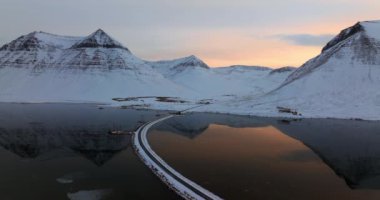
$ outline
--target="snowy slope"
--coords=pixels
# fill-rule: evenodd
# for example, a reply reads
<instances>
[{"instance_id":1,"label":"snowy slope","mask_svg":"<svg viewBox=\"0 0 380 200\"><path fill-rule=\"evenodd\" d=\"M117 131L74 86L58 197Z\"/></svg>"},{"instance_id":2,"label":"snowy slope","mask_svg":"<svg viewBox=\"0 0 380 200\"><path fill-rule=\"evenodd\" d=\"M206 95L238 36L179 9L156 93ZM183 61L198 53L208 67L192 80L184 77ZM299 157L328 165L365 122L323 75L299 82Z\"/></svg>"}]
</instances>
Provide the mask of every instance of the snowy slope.
<instances>
[{"instance_id":1,"label":"snowy slope","mask_svg":"<svg viewBox=\"0 0 380 200\"><path fill-rule=\"evenodd\" d=\"M261 95L270 91L278 87L296 68L290 67L275 69L265 67L251 66L230 66L226 67L216 68L212 69L217 75L223 77L221 84L228 83L225 87L233 94L240 95Z\"/></svg>"},{"instance_id":2,"label":"snowy slope","mask_svg":"<svg viewBox=\"0 0 380 200\"><path fill-rule=\"evenodd\" d=\"M282 107L289 108L299 113L304 117L356 118L380 120L380 92L379 88L380 82L380 43L380 21L371 21L369 22L361 22L349 28L344 30L324 47L321 54L307 62L290 75L282 85L277 89L263 96L246 101L243 99L213 109L218 109L222 112L227 112L233 108L235 113L268 116L280 116L299 117L289 113L280 113L278 107Z\"/></svg>"},{"instance_id":3,"label":"snowy slope","mask_svg":"<svg viewBox=\"0 0 380 200\"><path fill-rule=\"evenodd\" d=\"M214 68L210 68L200 59L194 56L190 56L188 57L166 61L148 62L156 70L175 83L186 87L192 90L197 91L202 94L204 98L215 98L227 95L231 96L254 95L259 95L274 89L279 86L294 69L292 68L286 68L286 70L272 70L272 68L252 66L234 66Z\"/></svg>"}]
</instances>

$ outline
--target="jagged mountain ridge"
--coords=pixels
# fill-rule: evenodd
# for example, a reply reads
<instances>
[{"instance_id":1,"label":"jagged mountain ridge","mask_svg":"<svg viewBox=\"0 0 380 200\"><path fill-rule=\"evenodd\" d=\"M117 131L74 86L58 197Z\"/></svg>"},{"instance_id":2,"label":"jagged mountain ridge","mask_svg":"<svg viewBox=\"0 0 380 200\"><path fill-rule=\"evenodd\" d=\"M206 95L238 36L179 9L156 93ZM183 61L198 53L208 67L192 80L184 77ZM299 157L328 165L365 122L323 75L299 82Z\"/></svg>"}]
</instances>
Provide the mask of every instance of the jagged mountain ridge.
<instances>
[{"instance_id":1,"label":"jagged mountain ridge","mask_svg":"<svg viewBox=\"0 0 380 200\"><path fill-rule=\"evenodd\" d=\"M351 64L378 65L380 65L380 58L378 51L380 48L380 21L366 21L356 23L355 25L343 30L326 45L322 50L321 54L315 58L311 59L303 65L292 74L288 77L284 84L286 84L307 74L326 63L330 58L335 58L339 60L343 60L346 59Z\"/></svg>"},{"instance_id":2,"label":"jagged mountain ridge","mask_svg":"<svg viewBox=\"0 0 380 200\"><path fill-rule=\"evenodd\" d=\"M59 36L42 32L33 32L26 35L22 36L11 42L2 46L0 49L0 66L1 68L9 66L16 67L24 67L32 65L33 67L37 67L48 64L53 64L52 60L58 56L62 50L70 47L81 39L80 37L73 37Z\"/></svg>"},{"instance_id":3,"label":"jagged mountain ridge","mask_svg":"<svg viewBox=\"0 0 380 200\"><path fill-rule=\"evenodd\" d=\"M23 50L30 51L37 48L48 48L48 47L61 49L65 49L70 47L82 39L82 37L65 36L61 36L48 33L40 31L39 32L35 31L26 35L21 36L7 44L3 45L0 49L0 51L8 50L12 51L16 51Z\"/></svg>"},{"instance_id":4,"label":"jagged mountain ridge","mask_svg":"<svg viewBox=\"0 0 380 200\"><path fill-rule=\"evenodd\" d=\"M60 36L42 32L35 32L22 36L0 48L0 63L1 67L8 66L17 67L40 68L68 68L87 69L102 68L106 70L119 69L128 69L141 70L144 68L150 68L144 62L136 57L125 47L118 42L114 40L100 29L86 37L74 37Z\"/></svg>"}]
</instances>

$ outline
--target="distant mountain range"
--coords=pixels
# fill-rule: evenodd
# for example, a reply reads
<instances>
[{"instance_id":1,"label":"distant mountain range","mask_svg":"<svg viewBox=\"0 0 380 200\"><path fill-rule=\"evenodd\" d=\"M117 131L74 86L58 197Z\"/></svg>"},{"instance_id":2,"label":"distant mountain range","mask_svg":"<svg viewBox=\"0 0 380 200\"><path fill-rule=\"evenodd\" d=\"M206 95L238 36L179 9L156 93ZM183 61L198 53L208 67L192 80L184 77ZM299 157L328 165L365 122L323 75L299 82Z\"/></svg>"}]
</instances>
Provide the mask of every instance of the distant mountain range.
<instances>
[{"instance_id":1,"label":"distant mountain range","mask_svg":"<svg viewBox=\"0 0 380 200\"><path fill-rule=\"evenodd\" d=\"M151 96L171 96L198 99L206 97L230 94L238 95L239 94L262 93L275 88L286 78L290 71L273 74L269 68L246 67L234 67L219 69L210 68L202 61L194 56L168 61L149 62L136 57L131 53L129 49L106 34L103 30L100 29L86 37L76 37L60 36L42 32L33 32L18 38L0 48L0 101L15 102L101 102L109 103L116 97Z\"/></svg>"},{"instance_id":2,"label":"distant mountain range","mask_svg":"<svg viewBox=\"0 0 380 200\"><path fill-rule=\"evenodd\" d=\"M297 69L290 67L275 69L253 66L236 66L212 68L195 56L165 61L145 61L133 55L129 49L115 40L100 29L86 37L75 37L59 36L42 32L35 32L22 36L0 48L0 101L5 102L93 102L116 103L111 99L137 97L173 97L185 100L176 102L187 102L185 108L208 99L207 104L214 104L197 109L197 111L205 111L266 116L356 118L380 120L380 91L378 87L380 83L380 21L367 21L358 23L342 31L323 48L320 55L310 60ZM146 107L160 109L180 109L171 104L138 98L119 103L128 106L142 104Z\"/></svg>"}]
</instances>

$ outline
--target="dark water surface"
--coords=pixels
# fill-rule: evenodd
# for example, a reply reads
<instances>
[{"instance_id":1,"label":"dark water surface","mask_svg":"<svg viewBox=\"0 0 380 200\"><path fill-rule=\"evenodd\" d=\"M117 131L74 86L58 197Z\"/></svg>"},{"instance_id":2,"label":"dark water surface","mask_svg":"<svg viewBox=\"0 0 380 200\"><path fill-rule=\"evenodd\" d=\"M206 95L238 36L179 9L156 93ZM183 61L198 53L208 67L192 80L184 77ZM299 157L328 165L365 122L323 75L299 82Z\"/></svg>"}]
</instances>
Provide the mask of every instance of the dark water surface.
<instances>
[{"instance_id":1,"label":"dark water surface","mask_svg":"<svg viewBox=\"0 0 380 200\"><path fill-rule=\"evenodd\" d=\"M146 111L123 110L114 108L99 109L93 105L63 104L0 104L0 200L27 199L46 200L73 199L179 199L162 184L139 159L134 153L131 147L130 136L125 135L119 136L110 135L108 130L133 130L142 123L158 117L158 112Z\"/></svg>"},{"instance_id":2,"label":"dark water surface","mask_svg":"<svg viewBox=\"0 0 380 200\"><path fill-rule=\"evenodd\" d=\"M351 200L361 199L365 200L380 199L380 122L372 122L336 120L312 120L292 121L269 118L255 118L209 114L192 114L170 119L156 126L149 134L149 140L154 150L173 167L187 177L222 197L228 199L338 199Z\"/></svg>"},{"instance_id":3,"label":"dark water surface","mask_svg":"<svg viewBox=\"0 0 380 200\"><path fill-rule=\"evenodd\" d=\"M368 200L380 198L380 122L332 120L313 120L291 121L278 119L245 117L209 114L189 114L176 117L155 126L149 135L149 140L154 150L176 169L189 178L222 197L228 199L363 199ZM179 199L155 177L133 152L129 135L110 135L108 130L121 130L130 131L135 129L144 122L160 117L165 112L125 110L114 108L99 109L94 105L72 104L0 104L0 199L76 199Z\"/></svg>"}]
</instances>

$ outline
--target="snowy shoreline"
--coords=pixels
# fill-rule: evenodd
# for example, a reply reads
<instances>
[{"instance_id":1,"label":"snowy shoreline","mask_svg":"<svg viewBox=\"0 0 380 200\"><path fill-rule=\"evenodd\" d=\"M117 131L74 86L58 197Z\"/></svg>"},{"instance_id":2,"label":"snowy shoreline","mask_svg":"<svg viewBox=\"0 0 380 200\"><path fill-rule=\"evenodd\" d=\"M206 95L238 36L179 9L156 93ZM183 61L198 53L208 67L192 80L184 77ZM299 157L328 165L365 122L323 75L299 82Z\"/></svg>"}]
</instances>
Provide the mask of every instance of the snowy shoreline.
<instances>
[{"instance_id":1,"label":"snowy shoreline","mask_svg":"<svg viewBox=\"0 0 380 200\"><path fill-rule=\"evenodd\" d=\"M376 117L378 118L372 117L345 116L338 116L318 115L310 116L306 115L298 116L290 114L285 113L263 112L259 113L255 113L247 111L249 109L243 110L239 109L239 110L232 111L231 108L221 106L217 109L207 108L210 106L218 106L218 104L210 104L187 111L189 113L205 113L218 114L231 115L253 117L273 118L296 119L324 119L339 120L362 121L380 121L380 116ZM193 107L198 106L198 104L189 104L165 103L159 103L151 105L148 107L133 107L135 106L129 107L130 104L137 105L136 102L127 104L116 102L109 103L111 102L82 101L84 102L76 101L65 101L59 102L60 101L52 102L0 102L0 104L64 104L90 104L94 105L100 109L107 107L122 109L143 110L162 111L175 112L187 109Z\"/></svg>"}]
</instances>

